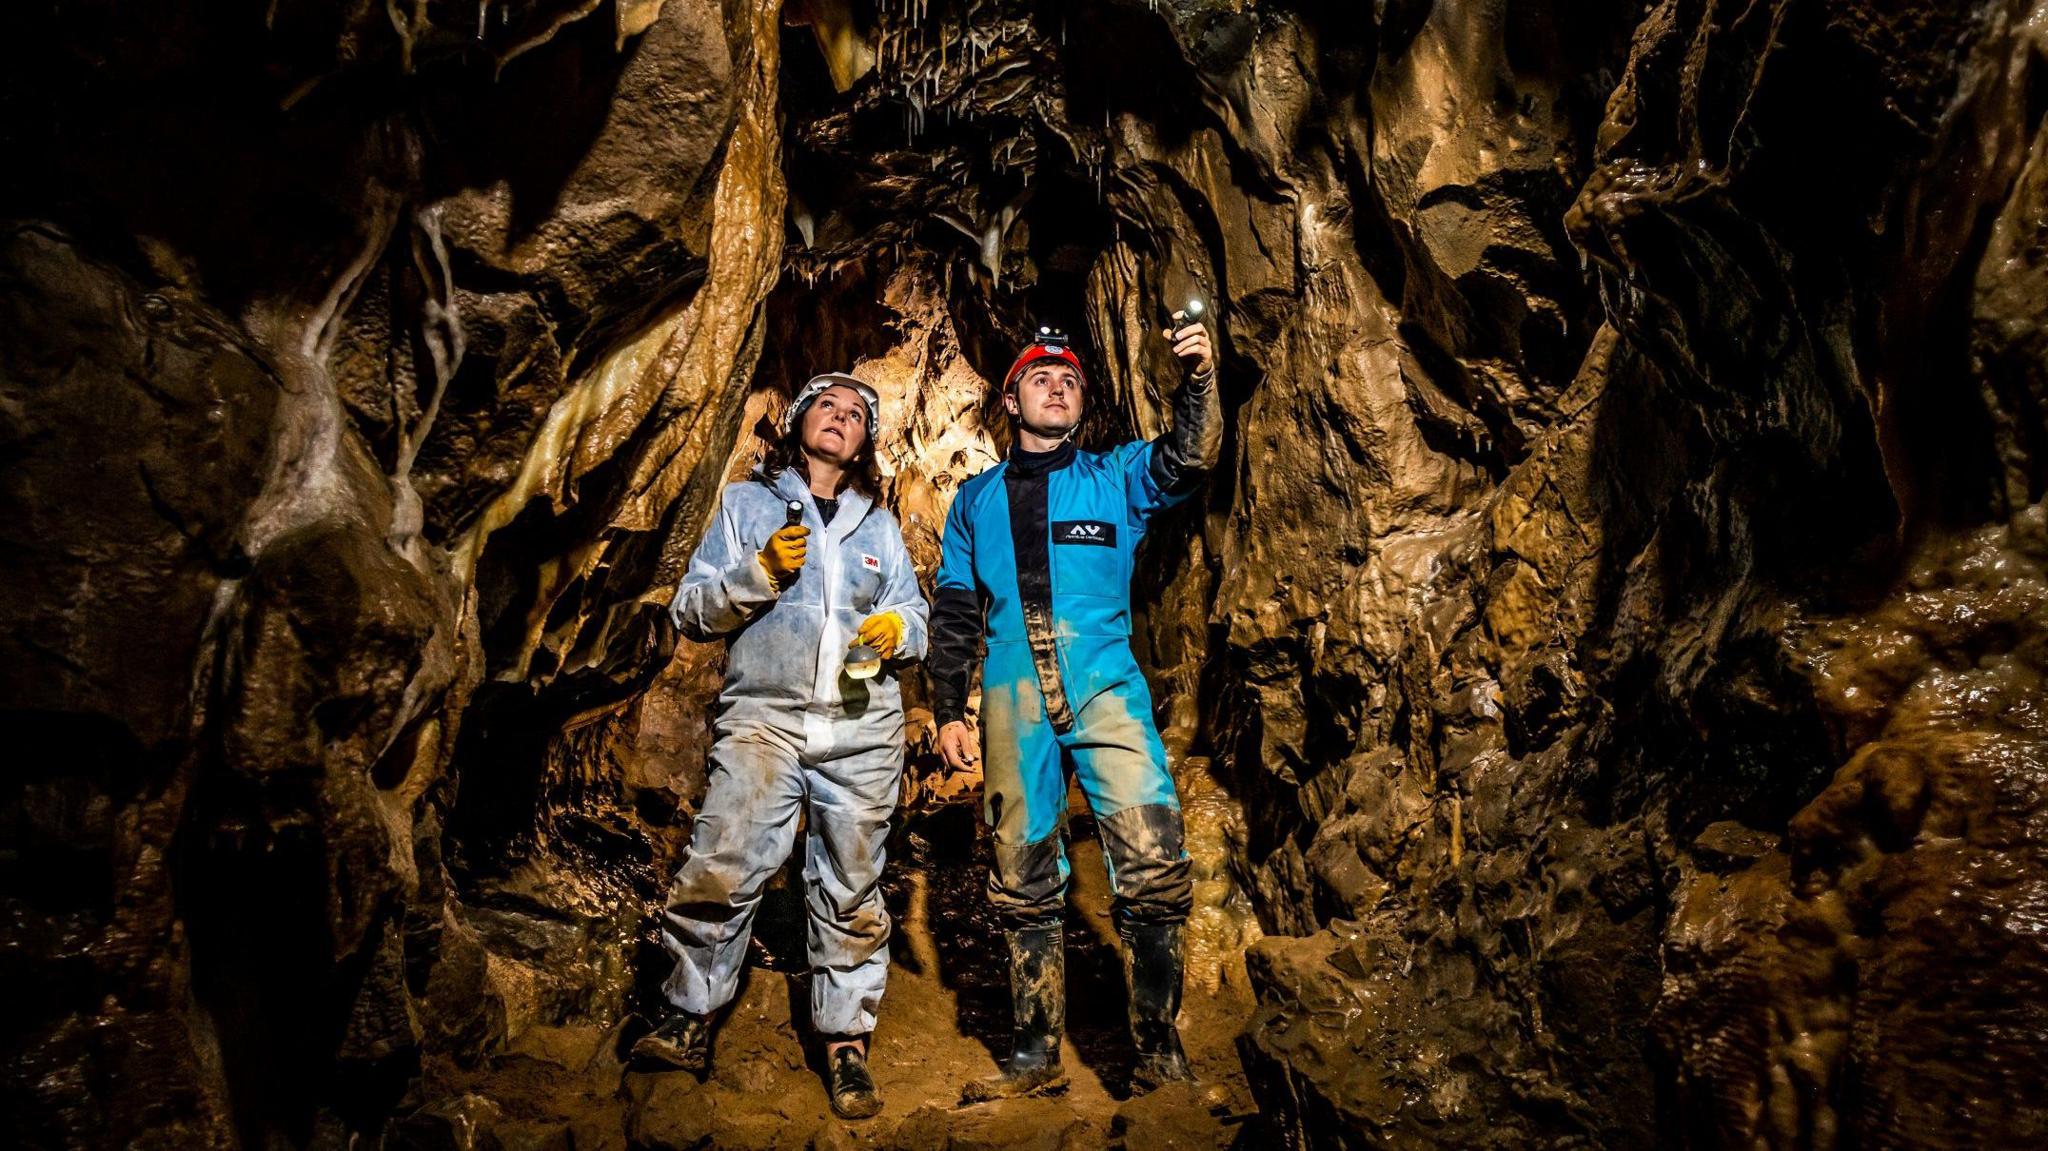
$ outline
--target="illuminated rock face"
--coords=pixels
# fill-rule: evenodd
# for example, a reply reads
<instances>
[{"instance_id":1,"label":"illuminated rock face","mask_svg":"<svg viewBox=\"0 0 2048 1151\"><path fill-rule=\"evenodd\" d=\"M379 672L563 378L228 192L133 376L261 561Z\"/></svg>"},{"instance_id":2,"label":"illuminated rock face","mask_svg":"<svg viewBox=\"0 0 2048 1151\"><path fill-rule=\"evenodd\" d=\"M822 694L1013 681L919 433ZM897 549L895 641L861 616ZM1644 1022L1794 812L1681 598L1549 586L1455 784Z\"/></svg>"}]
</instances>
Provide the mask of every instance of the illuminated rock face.
<instances>
[{"instance_id":1,"label":"illuminated rock face","mask_svg":"<svg viewBox=\"0 0 2048 1151\"><path fill-rule=\"evenodd\" d=\"M7 1108L32 1144L325 1142L382 1124L429 1052L473 1060L533 1023L621 1014L639 920L635 885L664 829L633 835L633 794L687 788L687 778L596 767L576 755L585 718L633 700L674 646L649 588L674 577L734 442L762 304L779 269L783 187L775 118L778 34L773 10L686 2L634 6L644 24L623 48L609 8L562 4L238 9L201 5L40 9L11 30L8 136L16 149L5 260L6 528L18 586L5 602L9 739L38 750L8 774L10 950L22 1007L8 1026ZM586 790L601 795L565 833L553 813ZM584 871L549 862L579 849Z\"/></svg>"},{"instance_id":2,"label":"illuminated rock face","mask_svg":"<svg viewBox=\"0 0 2048 1151\"><path fill-rule=\"evenodd\" d=\"M1198 296L1220 323L1227 457L1197 502L1160 522L1138 581L1139 647L1188 804L1200 904L1189 938L1198 983L1248 972L1262 1004L1240 1047L1269 1116L1298 1143L1339 1146L2032 1146L2048 1135L2043 703L2048 577L2047 13L2030 4L1377 3L795 4L489 2L459 6L42 5L10 16L8 224L0 267L0 522L13 588L0 602L7 735L31 755L8 775L9 1106L37 1143L329 1141L467 1107L422 1096L421 1062L473 1064L562 1024L604 1029L639 1005L645 908L679 847L699 787L717 650L678 646L659 613L712 503L788 387L816 370L855 369L885 394L884 461L914 557L929 571L950 493L1009 441L986 386L1037 322L1075 332L1091 371L1089 442L1157 433L1174 376L1155 331L1169 307ZM926 780L919 803L958 799L959 781Z\"/></svg>"}]
</instances>

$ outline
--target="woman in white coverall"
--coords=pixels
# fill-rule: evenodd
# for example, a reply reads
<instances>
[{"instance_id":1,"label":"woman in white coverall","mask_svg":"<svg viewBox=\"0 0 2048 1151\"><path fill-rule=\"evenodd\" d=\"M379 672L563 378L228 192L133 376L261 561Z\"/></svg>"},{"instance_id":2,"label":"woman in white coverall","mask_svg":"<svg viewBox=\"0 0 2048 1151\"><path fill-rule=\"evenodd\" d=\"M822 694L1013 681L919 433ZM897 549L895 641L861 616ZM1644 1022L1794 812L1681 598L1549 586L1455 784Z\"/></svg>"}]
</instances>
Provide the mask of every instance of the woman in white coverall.
<instances>
[{"instance_id":1,"label":"woman in white coverall","mask_svg":"<svg viewBox=\"0 0 2048 1151\"><path fill-rule=\"evenodd\" d=\"M922 659L927 646L927 609L894 517L880 505L874 449L879 399L870 387L848 375L828 374L810 380L785 412L782 438L750 480L729 486L670 608L678 628L693 640L728 639L728 665L717 712L707 792L664 912L661 939L677 962L663 989L675 1011L634 1047L635 1055L705 1074L713 1014L733 997L762 889L792 851L800 815L809 815L804 869L812 1023L825 1040L827 1085L834 1112L851 1119L874 1115L881 1107L866 1065L866 1044L886 982L890 922L880 888L888 823L898 798L904 757L903 716L898 685L888 663ZM884 656L882 672L857 680L844 669L849 648L863 641Z\"/></svg>"}]
</instances>

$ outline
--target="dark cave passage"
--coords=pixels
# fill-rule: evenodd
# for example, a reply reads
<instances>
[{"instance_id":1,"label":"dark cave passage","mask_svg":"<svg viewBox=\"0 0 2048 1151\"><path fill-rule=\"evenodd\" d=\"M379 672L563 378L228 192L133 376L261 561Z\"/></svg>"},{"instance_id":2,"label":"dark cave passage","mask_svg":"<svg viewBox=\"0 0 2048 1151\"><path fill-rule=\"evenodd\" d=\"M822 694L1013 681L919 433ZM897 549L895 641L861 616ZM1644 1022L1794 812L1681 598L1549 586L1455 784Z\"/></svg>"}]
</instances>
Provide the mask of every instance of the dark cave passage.
<instances>
[{"instance_id":1,"label":"dark cave passage","mask_svg":"<svg viewBox=\"0 0 2048 1151\"><path fill-rule=\"evenodd\" d=\"M2032 0L1748 4L1261 0L515 0L124 6L89 0L6 15L0 280L1 731L21 760L0 784L7 1114L29 1147L2026 1147L2047 1141L2048 955L2037 893L2048 873L2048 626L2048 10ZM1224 423L1222 461L1190 502L1159 517L1134 561L1131 640L1184 811L1193 884L1183 1031L1203 1083L1133 1097L1123 974L1096 825L1075 803L1067 1094L962 1108L957 1089L1004 1053L1008 1009L976 773L941 766L930 685L902 677L908 769L883 888L898 926L874 1056L887 1110L859 1125L830 1118L805 1007L800 861L776 881L706 1083L621 1059L662 1009L656 914L702 805L725 648L682 640L665 610L728 482L752 466L794 388L820 370L851 371L880 394L883 495L928 595L954 494L1013 447L994 382L1038 324L1065 329L1088 374L1083 449L1160 436L1181 374L1157 328L1190 297L1213 317Z\"/></svg>"}]
</instances>

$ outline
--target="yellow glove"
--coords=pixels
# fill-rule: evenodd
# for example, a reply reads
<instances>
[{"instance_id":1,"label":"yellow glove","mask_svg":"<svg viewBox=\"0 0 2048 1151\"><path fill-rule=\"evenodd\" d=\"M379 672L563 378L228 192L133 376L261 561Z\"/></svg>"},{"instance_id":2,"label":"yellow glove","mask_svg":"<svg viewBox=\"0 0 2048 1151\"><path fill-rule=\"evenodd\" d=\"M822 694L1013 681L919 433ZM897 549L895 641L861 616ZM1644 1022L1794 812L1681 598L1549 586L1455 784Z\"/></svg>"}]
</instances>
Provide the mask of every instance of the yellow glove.
<instances>
[{"instance_id":1,"label":"yellow glove","mask_svg":"<svg viewBox=\"0 0 2048 1151\"><path fill-rule=\"evenodd\" d=\"M779 591L795 581L806 559L809 529L801 525L790 525L780 529L770 536L766 544L759 554L759 561Z\"/></svg>"},{"instance_id":2,"label":"yellow glove","mask_svg":"<svg viewBox=\"0 0 2048 1151\"><path fill-rule=\"evenodd\" d=\"M866 644L875 650L884 658L890 657L902 641L905 629L904 621L896 611L888 611L870 617L863 621L857 631L857 642Z\"/></svg>"}]
</instances>

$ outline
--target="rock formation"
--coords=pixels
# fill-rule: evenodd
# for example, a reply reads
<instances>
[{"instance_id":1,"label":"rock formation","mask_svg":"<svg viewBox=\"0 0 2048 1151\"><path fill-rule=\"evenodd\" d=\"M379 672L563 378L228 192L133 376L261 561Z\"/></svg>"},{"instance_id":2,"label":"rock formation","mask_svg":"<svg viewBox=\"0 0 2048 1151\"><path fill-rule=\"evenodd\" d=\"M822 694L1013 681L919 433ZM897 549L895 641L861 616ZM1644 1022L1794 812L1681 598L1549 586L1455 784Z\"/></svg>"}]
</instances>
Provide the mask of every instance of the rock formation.
<instances>
[{"instance_id":1,"label":"rock formation","mask_svg":"<svg viewBox=\"0 0 2048 1151\"><path fill-rule=\"evenodd\" d=\"M891 501L926 567L950 493L1008 443L985 384L1036 322L1073 330L1095 379L1088 439L1156 434L1174 380L1156 326L1189 295L1214 305L1229 420L1225 464L1196 503L1160 524L1139 589L1140 637L1198 852L1197 979L1250 978L1260 1004L1238 1045L1268 1123L1299 1147L2026 1147L2048 1139L2048 920L2048 637L2048 7L2033 0L1588 3L910 0L512 0L115 6L101 0L7 13L0 288L0 538L14 579L0 606L6 772L7 1111L31 1146L446 1144L476 1127L474 1096L434 1098L429 1064L486 1072L513 1043L627 1027L646 1001L645 912L689 827L719 653L678 643L661 610L717 494L793 381L850 366L882 388ZM934 775L916 802L943 808L962 786Z\"/></svg>"}]
</instances>

